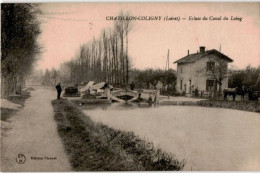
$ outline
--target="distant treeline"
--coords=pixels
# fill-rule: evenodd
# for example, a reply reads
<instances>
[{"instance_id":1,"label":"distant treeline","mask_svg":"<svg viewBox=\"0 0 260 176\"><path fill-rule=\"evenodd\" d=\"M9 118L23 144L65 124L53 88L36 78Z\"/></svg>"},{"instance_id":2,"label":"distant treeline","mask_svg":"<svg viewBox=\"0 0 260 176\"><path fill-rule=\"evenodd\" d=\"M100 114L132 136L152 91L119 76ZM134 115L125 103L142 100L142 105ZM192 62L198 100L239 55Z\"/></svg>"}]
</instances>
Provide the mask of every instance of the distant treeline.
<instances>
[{"instance_id":1,"label":"distant treeline","mask_svg":"<svg viewBox=\"0 0 260 176\"><path fill-rule=\"evenodd\" d=\"M172 69L167 70L157 69L148 68L143 70L137 69L131 69L129 72L129 84L124 86L130 86L130 84L134 84L135 88L154 89L158 88L166 90L168 88L175 89L176 81L177 78L176 71ZM70 77L65 80L67 81L61 81L61 78L60 71L53 69L50 70L46 69L44 75L43 73L39 74L41 75L41 80L43 85L52 85L52 86L60 82L65 86L73 86L76 84L80 85L82 83L87 83L87 82L95 80L88 77L80 77L79 81L77 83L74 78L75 77ZM114 86L120 86L113 83L114 82L106 81L106 82L113 85ZM101 82L98 80L94 81L97 82ZM71 74L70 72L67 73Z\"/></svg>"},{"instance_id":2,"label":"distant treeline","mask_svg":"<svg viewBox=\"0 0 260 176\"><path fill-rule=\"evenodd\" d=\"M129 84L134 83L135 88L154 89L159 88L163 94L176 95L176 88L175 90L177 76L176 71L172 69L167 70L157 69L151 69L151 68L143 70L132 68L129 72ZM256 91L260 91L260 66L256 67L248 66L243 69L231 69L227 72L229 72L229 76L228 87L232 88L237 87L243 87L241 86L250 87ZM53 85L60 81L64 85L70 85L79 84L83 82L87 82L93 80L89 77L81 77L80 81L77 83L73 77L69 77L66 81L68 82L61 81L60 76L60 72L54 69L49 70L47 69L43 75L42 73L42 83L46 85ZM108 81L111 84L115 86L114 84Z\"/></svg>"},{"instance_id":3,"label":"distant treeline","mask_svg":"<svg viewBox=\"0 0 260 176\"><path fill-rule=\"evenodd\" d=\"M160 90L165 91L167 90L173 92L171 93L176 93L176 89L175 89L177 77L176 71L172 69L167 70L157 69L150 69L152 68L143 70L133 69L131 72L131 81L135 84L136 88L155 89L162 89Z\"/></svg>"}]
</instances>

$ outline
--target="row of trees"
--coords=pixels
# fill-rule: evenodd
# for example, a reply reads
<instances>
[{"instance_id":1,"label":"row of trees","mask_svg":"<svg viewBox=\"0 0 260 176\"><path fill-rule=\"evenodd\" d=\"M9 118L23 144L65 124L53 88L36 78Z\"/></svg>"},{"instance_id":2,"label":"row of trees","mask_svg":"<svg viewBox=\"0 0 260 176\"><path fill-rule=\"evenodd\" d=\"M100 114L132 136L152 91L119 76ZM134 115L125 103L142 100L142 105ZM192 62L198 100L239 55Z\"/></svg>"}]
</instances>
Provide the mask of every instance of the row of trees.
<instances>
[{"instance_id":1,"label":"row of trees","mask_svg":"<svg viewBox=\"0 0 260 176\"><path fill-rule=\"evenodd\" d=\"M21 90L23 84L26 76L32 71L33 64L36 60L37 56L40 52L40 48L37 42L37 38L40 33L39 22L37 19L37 15L40 11L35 4L20 4L13 3L11 4L1 4L1 45L2 49L1 66L1 96L4 97L10 94L17 92L18 89Z\"/></svg>"},{"instance_id":2,"label":"row of trees","mask_svg":"<svg viewBox=\"0 0 260 176\"><path fill-rule=\"evenodd\" d=\"M166 91L167 89L173 91L175 91L176 79L177 79L176 75L176 71L172 69L167 70L157 69L153 69L149 68L149 69L142 70L136 69L131 69L129 72L129 83L134 83L134 84L136 88L155 89L159 88ZM41 79L42 85L49 85L53 86L60 82L60 71L53 68L51 69L46 69L44 73L42 73ZM64 80L66 81L61 83L66 84L65 82L70 82L70 79L73 79L73 77L69 77ZM76 82L74 83L78 83L80 82Z\"/></svg>"},{"instance_id":3,"label":"row of trees","mask_svg":"<svg viewBox=\"0 0 260 176\"><path fill-rule=\"evenodd\" d=\"M131 71L131 79L133 83L135 83L137 88L155 89L159 89L161 90L161 94L165 94L170 95L168 94L175 95L176 93L176 87L175 89L177 77L176 75L176 71L172 69L167 70L157 69L151 69L139 70L135 69Z\"/></svg>"},{"instance_id":4,"label":"row of trees","mask_svg":"<svg viewBox=\"0 0 260 176\"><path fill-rule=\"evenodd\" d=\"M138 87L147 88L147 89L151 88L155 89L158 83L160 82L162 87L167 87L167 85L171 85L175 86L176 82L176 74L175 70L171 69L167 70L157 69L153 69L149 68L149 69L142 70L134 69L131 71L132 78L131 78L134 83L135 81Z\"/></svg>"},{"instance_id":5,"label":"row of trees","mask_svg":"<svg viewBox=\"0 0 260 176\"><path fill-rule=\"evenodd\" d=\"M82 82L93 81L99 82L103 81L108 82L114 85L121 86L127 85L129 82L130 59L128 55L128 37L129 33L133 26L132 21L126 20L119 20L115 22L113 29L105 29L103 30L99 39L93 39L92 41L82 45L79 50L76 56L69 61L61 64L59 71L61 81L66 84L73 84ZM119 15L122 16L126 16L130 13L124 13L122 10Z\"/></svg>"},{"instance_id":6,"label":"row of trees","mask_svg":"<svg viewBox=\"0 0 260 176\"><path fill-rule=\"evenodd\" d=\"M176 79L176 75L174 70L165 71L158 69L147 69L145 70L131 69L131 60L128 54L128 37L129 33L133 27L133 22L128 20L119 20L115 21L113 29L103 29L99 38L97 39L93 38L93 40L80 46L79 50L74 58L61 64L59 70L51 69L53 70L46 70L42 80L43 85L52 85L57 82L61 82L65 85L73 85L90 81L100 82L104 81L118 87L124 87L130 84L130 82L134 82L138 88L155 88L159 81L161 82L164 89L171 87L175 89ZM122 10L119 15L122 16L128 16L130 12L124 13Z\"/></svg>"}]
</instances>

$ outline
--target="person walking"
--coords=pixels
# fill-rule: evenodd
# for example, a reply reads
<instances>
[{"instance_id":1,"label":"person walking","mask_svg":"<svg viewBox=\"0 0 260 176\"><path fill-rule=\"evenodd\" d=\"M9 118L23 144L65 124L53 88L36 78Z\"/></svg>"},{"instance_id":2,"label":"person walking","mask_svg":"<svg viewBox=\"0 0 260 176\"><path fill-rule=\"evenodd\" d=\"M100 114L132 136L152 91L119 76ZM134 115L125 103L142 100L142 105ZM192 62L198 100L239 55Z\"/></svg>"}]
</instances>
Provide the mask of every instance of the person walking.
<instances>
[{"instance_id":1,"label":"person walking","mask_svg":"<svg viewBox=\"0 0 260 176\"><path fill-rule=\"evenodd\" d=\"M60 97L62 90L60 83L58 83L57 87L56 85L57 95L57 99L60 99Z\"/></svg>"}]
</instances>

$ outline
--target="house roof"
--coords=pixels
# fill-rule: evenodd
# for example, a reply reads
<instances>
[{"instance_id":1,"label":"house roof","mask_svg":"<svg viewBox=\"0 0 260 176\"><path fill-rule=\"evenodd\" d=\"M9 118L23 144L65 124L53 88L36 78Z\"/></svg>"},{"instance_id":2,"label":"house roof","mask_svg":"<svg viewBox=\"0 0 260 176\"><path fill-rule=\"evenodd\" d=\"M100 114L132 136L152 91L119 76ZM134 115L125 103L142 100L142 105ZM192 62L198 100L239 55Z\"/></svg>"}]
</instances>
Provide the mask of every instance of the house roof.
<instances>
[{"instance_id":1,"label":"house roof","mask_svg":"<svg viewBox=\"0 0 260 176\"><path fill-rule=\"evenodd\" d=\"M188 55L174 62L175 63L190 63L195 61L210 54L214 54L218 55L222 58L227 60L229 62L233 62L233 60L227 56L218 51L214 49L210 50L209 50L202 53L200 52L201 53L196 53Z\"/></svg>"}]
</instances>

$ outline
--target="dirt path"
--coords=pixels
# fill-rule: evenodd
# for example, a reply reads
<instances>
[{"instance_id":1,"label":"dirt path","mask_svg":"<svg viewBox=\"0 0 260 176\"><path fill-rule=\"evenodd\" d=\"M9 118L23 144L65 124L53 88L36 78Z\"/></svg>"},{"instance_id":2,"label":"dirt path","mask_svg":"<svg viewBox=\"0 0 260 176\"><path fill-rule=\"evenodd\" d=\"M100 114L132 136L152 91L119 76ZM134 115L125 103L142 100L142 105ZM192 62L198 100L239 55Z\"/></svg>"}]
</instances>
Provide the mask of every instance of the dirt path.
<instances>
[{"instance_id":1,"label":"dirt path","mask_svg":"<svg viewBox=\"0 0 260 176\"><path fill-rule=\"evenodd\" d=\"M57 132L56 123L53 117L53 110L51 104L51 100L56 98L56 93L54 89L39 87L35 87L36 91L31 91L31 97L26 101L24 109L20 110L17 114L10 118L11 123L10 124L11 128L1 140L2 160L1 164L2 168L2 171L18 171L22 172L35 171L72 171L70 166L62 144ZM24 163L24 157L20 155L20 162L24 164L18 164L17 161L19 153L24 155L26 159Z\"/></svg>"}]
</instances>

